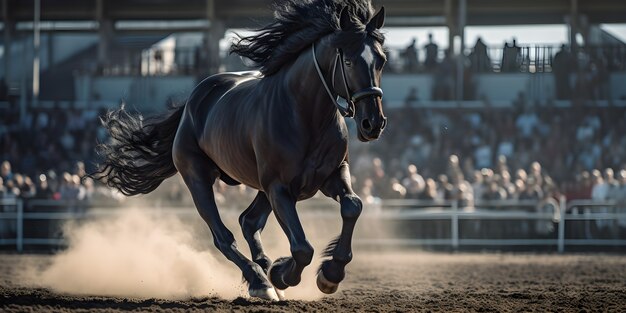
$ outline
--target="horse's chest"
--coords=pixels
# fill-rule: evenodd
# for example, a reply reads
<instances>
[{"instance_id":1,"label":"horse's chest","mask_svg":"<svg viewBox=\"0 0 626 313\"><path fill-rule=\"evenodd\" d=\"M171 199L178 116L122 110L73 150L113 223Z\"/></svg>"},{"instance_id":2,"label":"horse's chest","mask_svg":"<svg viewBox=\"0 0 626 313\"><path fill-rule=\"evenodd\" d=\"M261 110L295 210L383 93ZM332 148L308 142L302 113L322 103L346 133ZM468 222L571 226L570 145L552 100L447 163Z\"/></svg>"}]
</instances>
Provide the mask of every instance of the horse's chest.
<instances>
[{"instance_id":1,"label":"horse's chest","mask_svg":"<svg viewBox=\"0 0 626 313\"><path fill-rule=\"evenodd\" d=\"M300 179L300 190L298 198L300 200L306 199L312 197L317 192L332 173L340 166L341 162L345 159L347 151L347 146L340 144L336 146L326 147L319 147L318 149L314 149L304 160L303 169Z\"/></svg>"}]
</instances>

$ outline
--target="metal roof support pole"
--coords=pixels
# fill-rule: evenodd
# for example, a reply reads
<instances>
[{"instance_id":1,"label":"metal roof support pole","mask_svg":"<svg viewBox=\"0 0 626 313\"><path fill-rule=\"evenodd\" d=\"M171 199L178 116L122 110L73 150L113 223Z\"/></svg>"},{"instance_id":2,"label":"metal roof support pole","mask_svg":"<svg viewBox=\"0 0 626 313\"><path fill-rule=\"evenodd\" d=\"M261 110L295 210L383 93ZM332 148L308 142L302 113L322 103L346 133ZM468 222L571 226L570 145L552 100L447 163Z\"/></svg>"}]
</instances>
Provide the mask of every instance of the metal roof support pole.
<instances>
[{"instance_id":1,"label":"metal roof support pole","mask_svg":"<svg viewBox=\"0 0 626 313\"><path fill-rule=\"evenodd\" d=\"M577 38L576 38L579 31L578 26L579 19L578 14L578 0L570 0L570 9L569 28L569 32L570 48L572 53L576 53L578 49Z\"/></svg>"},{"instance_id":2,"label":"metal roof support pole","mask_svg":"<svg viewBox=\"0 0 626 313\"><path fill-rule=\"evenodd\" d=\"M98 45L97 66L97 70L98 74L102 74L102 70L108 65L110 53L112 36L113 36L113 24L111 20L107 17L105 5L105 0L97 0L96 5L96 20L98 23L98 34L99 38Z\"/></svg>"},{"instance_id":3,"label":"metal roof support pole","mask_svg":"<svg viewBox=\"0 0 626 313\"><path fill-rule=\"evenodd\" d=\"M41 0L34 0L34 9L33 32L33 70L32 93L32 106L36 107L38 106L40 87L40 27L41 5ZM26 108L22 108L23 110Z\"/></svg>"},{"instance_id":4,"label":"metal roof support pole","mask_svg":"<svg viewBox=\"0 0 626 313\"><path fill-rule=\"evenodd\" d=\"M220 67L221 63L219 43L222 38L224 37L225 31L223 23L217 18L217 14L215 10L215 0L207 0L206 5L206 17L209 22L206 34L205 49L207 54L206 58L208 61L208 69L203 70L208 70L210 75L214 74L220 71Z\"/></svg>"},{"instance_id":5,"label":"metal roof support pole","mask_svg":"<svg viewBox=\"0 0 626 313\"><path fill-rule=\"evenodd\" d=\"M12 43L12 39L14 23L11 19L9 12L9 0L3 0L2 4L3 16L4 30L3 28L4 44L4 52L3 56L4 64L4 79L6 84L10 86L11 74L11 60L12 52L11 54Z\"/></svg>"},{"instance_id":6,"label":"metal roof support pole","mask_svg":"<svg viewBox=\"0 0 626 313\"><path fill-rule=\"evenodd\" d=\"M460 39L458 55L457 55L456 92L456 100L459 102L463 101L464 81L464 75L465 57L464 53L465 47L465 39L464 30L466 23L467 8L467 4L466 0L459 0L458 13L458 35Z\"/></svg>"},{"instance_id":7,"label":"metal roof support pole","mask_svg":"<svg viewBox=\"0 0 626 313\"><path fill-rule=\"evenodd\" d=\"M452 48L454 44L454 36L456 32L456 26L455 15L453 12L453 0L445 0L444 5L444 11L443 13L445 17L445 21L446 25L448 28L448 49L452 49Z\"/></svg>"}]
</instances>

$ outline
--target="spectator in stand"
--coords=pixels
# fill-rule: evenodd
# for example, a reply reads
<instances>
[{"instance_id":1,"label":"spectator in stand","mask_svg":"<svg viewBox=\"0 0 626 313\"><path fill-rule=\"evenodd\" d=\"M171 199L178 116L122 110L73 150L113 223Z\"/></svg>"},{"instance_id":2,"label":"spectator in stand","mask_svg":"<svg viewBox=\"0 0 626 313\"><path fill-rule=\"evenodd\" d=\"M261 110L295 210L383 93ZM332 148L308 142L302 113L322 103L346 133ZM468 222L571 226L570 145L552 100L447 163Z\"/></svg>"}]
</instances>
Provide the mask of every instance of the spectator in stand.
<instances>
[{"instance_id":1,"label":"spectator in stand","mask_svg":"<svg viewBox=\"0 0 626 313\"><path fill-rule=\"evenodd\" d=\"M555 82L556 96L556 100L567 100L571 99L572 92L571 83L572 74L576 72L576 60L565 44L563 44L559 52L556 53L552 65L553 73Z\"/></svg>"},{"instance_id":2,"label":"spectator in stand","mask_svg":"<svg viewBox=\"0 0 626 313\"><path fill-rule=\"evenodd\" d=\"M496 181L493 181L489 183L487 190L483 193L482 198L482 200L493 201L500 200L504 200L507 198L506 191L502 188L500 187Z\"/></svg>"},{"instance_id":3,"label":"spectator in stand","mask_svg":"<svg viewBox=\"0 0 626 313\"><path fill-rule=\"evenodd\" d=\"M13 179L13 175L11 167L11 163L5 159L0 166L0 179L1 177L4 181L8 181Z\"/></svg>"},{"instance_id":4,"label":"spectator in stand","mask_svg":"<svg viewBox=\"0 0 626 313\"><path fill-rule=\"evenodd\" d=\"M20 190L20 196L21 198L26 199L33 198L36 194L36 188L29 176L24 176L20 174L16 174L14 177L15 186Z\"/></svg>"},{"instance_id":5,"label":"spectator in stand","mask_svg":"<svg viewBox=\"0 0 626 313\"><path fill-rule=\"evenodd\" d=\"M450 200L452 199L452 192L453 186L449 183L448 178L446 175L442 174L438 176L439 183L438 186L438 197L439 199Z\"/></svg>"},{"instance_id":6,"label":"spectator in stand","mask_svg":"<svg viewBox=\"0 0 626 313\"><path fill-rule=\"evenodd\" d=\"M401 184L397 178L391 178L389 186L382 196L383 198L388 199L402 199L406 197L407 193L407 189Z\"/></svg>"},{"instance_id":7,"label":"spectator in stand","mask_svg":"<svg viewBox=\"0 0 626 313\"><path fill-rule=\"evenodd\" d=\"M500 187L503 188L506 193L506 199L516 199L516 196L517 197L515 184L511 182L511 176L509 172L507 171L503 171L500 175L501 179L500 183Z\"/></svg>"},{"instance_id":8,"label":"spectator in stand","mask_svg":"<svg viewBox=\"0 0 626 313\"><path fill-rule=\"evenodd\" d=\"M453 176L451 193L450 196L450 200L455 200L459 202L459 207L466 208L474 208L474 201L473 192L470 184L464 178L463 173L459 172Z\"/></svg>"},{"instance_id":9,"label":"spectator in stand","mask_svg":"<svg viewBox=\"0 0 626 313\"><path fill-rule=\"evenodd\" d=\"M424 190L417 199L429 201L437 201L442 199L440 197L439 199L439 194L437 188L436 182L432 178L428 178L426 181L426 185Z\"/></svg>"},{"instance_id":10,"label":"spectator in stand","mask_svg":"<svg viewBox=\"0 0 626 313\"><path fill-rule=\"evenodd\" d=\"M484 193L486 188L484 183L483 174L479 171L474 171L472 186L472 191L473 189L475 199L482 199ZM484 169L482 170L486 170L488 169Z\"/></svg>"},{"instance_id":11,"label":"spectator in stand","mask_svg":"<svg viewBox=\"0 0 626 313\"><path fill-rule=\"evenodd\" d=\"M619 182L615 179L614 170L611 168L606 168L604 171L604 179L607 184L608 184L609 188L609 190L618 185L619 185Z\"/></svg>"},{"instance_id":12,"label":"spectator in stand","mask_svg":"<svg viewBox=\"0 0 626 313\"><path fill-rule=\"evenodd\" d=\"M82 179L83 183L84 195L83 200L89 202L93 201L93 200L95 193L95 185L93 179L89 177L85 177Z\"/></svg>"},{"instance_id":13,"label":"spectator in stand","mask_svg":"<svg viewBox=\"0 0 626 313\"><path fill-rule=\"evenodd\" d=\"M35 198L44 200L53 199L54 195L54 193L51 189L48 183L48 180L45 174L40 174L38 178L37 187Z\"/></svg>"},{"instance_id":14,"label":"spectator in stand","mask_svg":"<svg viewBox=\"0 0 626 313\"><path fill-rule=\"evenodd\" d=\"M454 177L458 174L461 173L462 175L462 171L460 167L460 163L459 159L457 155L451 154L448 159L448 164L447 173L448 177Z\"/></svg>"},{"instance_id":15,"label":"spectator in stand","mask_svg":"<svg viewBox=\"0 0 626 313\"><path fill-rule=\"evenodd\" d=\"M438 52L438 48L437 44L433 42L433 37L432 33L428 33L428 42L424 47L425 52L425 56L424 67L426 71L433 71L437 66L438 62L437 58Z\"/></svg>"},{"instance_id":16,"label":"spectator in stand","mask_svg":"<svg viewBox=\"0 0 626 313\"><path fill-rule=\"evenodd\" d=\"M622 203L626 203L626 169L624 169L620 171L619 187L621 191L619 193L621 194L621 198L618 200L621 200Z\"/></svg>"},{"instance_id":17,"label":"spectator in stand","mask_svg":"<svg viewBox=\"0 0 626 313\"><path fill-rule=\"evenodd\" d=\"M445 52L444 58L437 68L434 75L433 89L432 96L433 100L453 100L455 81L456 63L453 57L450 49L446 49Z\"/></svg>"},{"instance_id":18,"label":"spectator in stand","mask_svg":"<svg viewBox=\"0 0 626 313\"><path fill-rule=\"evenodd\" d=\"M542 168L539 162L535 161L536 162L531 163L530 168L528 174L528 178L533 178L537 185L541 188L542 188L544 181L544 177L542 172Z\"/></svg>"},{"instance_id":19,"label":"spectator in stand","mask_svg":"<svg viewBox=\"0 0 626 313\"><path fill-rule=\"evenodd\" d=\"M72 175L66 172L63 175L63 183L60 190L62 200L83 200L85 195L84 187L80 185L80 178L76 175Z\"/></svg>"},{"instance_id":20,"label":"spectator in stand","mask_svg":"<svg viewBox=\"0 0 626 313\"><path fill-rule=\"evenodd\" d=\"M83 161L79 161L75 163L74 167L74 175L76 175L80 178L81 178L85 177L87 173L86 172L85 165Z\"/></svg>"},{"instance_id":21,"label":"spectator in stand","mask_svg":"<svg viewBox=\"0 0 626 313\"><path fill-rule=\"evenodd\" d=\"M410 72L416 72L418 69L418 56L416 48L417 37L416 39L415 36L412 40L410 45L406 47L402 54L403 57L405 61L405 71Z\"/></svg>"},{"instance_id":22,"label":"spectator in stand","mask_svg":"<svg viewBox=\"0 0 626 313\"><path fill-rule=\"evenodd\" d=\"M605 181L601 174L599 170L595 169L592 173L593 181L593 185L591 193L591 199L601 202L603 202L607 200L611 186L609 182Z\"/></svg>"},{"instance_id":23,"label":"spectator in stand","mask_svg":"<svg viewBox=\"0 0 626 313\"><path fill-rule=\"evenodd\" d=\"M532 177L528 177L525 188L524 189L519 196L519 200L532 200L537 201L542 199L543 197L543 192L537 183L537 181Z\"/></svg>"},{"instance_id":24,"label":"spectator in stand","mask_svg":"<svg viewBox=\"0 0 626 313\"><path fill-rule=\"evenodd\" d=\"M373 180L372 192L376 195L380 195L384 193L384 192L388 187L388 183L385 171L383 167L382 159L375 157L372 161L372 172L370 176Z\"/></svg>"},{"instance_id":25,"label":"spectator in stand","mask_svg":"<svg viewBox=\"0 0 626 313\"><path fill-rule=\"evenodd\" d=\"M487 52L487 47L484 43L480 37L479 37L476 42L475 46L469 56L471 64L471 70L475 72L480 73L491 72L492 70L491 60L490 59Z\"/></svg>"},{"instance_id":26,"label":"spectator in stand","mask_svg":"<svg viewBox=\"0 0 626 313\"><path fill-rule=\"evenodd\" d=\"M20 194L20 190L15 185L13 181L14 180L9 180L5 182L5 191L4 198L7 199L15 199L19 198Z\"/></svg>"},{"instance_id":27,"label":"spectator in stand","mask_svg":"<svg viewBox=\"0 0 626 313\"><path fill-rule=\"evenodd\" d=\"M406 190L406 198L413 199L418 199L420 195L424 190L425 186L425 182L422 176L419 174L416 165L410 164L407 168L407 172L406 177L402 180L402 184Z\"/></svg>"},{"instance_id":28,"label":"spectator in stand","mask_svg":"<svg viewBox=\"0 0 626 313\"><path fill-rule=\"evenodd\" d=\"M2 177L0 177L0 200L4 198L7 191L5 186L4 185L4 181Z\"/></svg>"},{"instance_id":29,"label":"spectator in stand","mask_svg":"<svg viewBox=\"0 0 626 313\"><path fill-rule=\"evenodd\" d=\"M364 203L367 204L373 204L377 202L377 199L372 192L373 184L373 180L370 178L368 178L363 181L363 185L361 189L358 193L361 197Z\"/></svg>"},{"instance_id":30,"label":"spectator in stand","mask_svg":"<svg viewBox=\"0 0 626 313\"><path fill-rule=\"evenodd\" d=\"M507 172L509 172L509 168L507 162L507 157L504 155L499 155L497 159L496 165L495 168L495 174L499 174L502 175L506 172L507 174L511 174Z\"/></svg>"},{"instance_id":31,"label":"spectator in stand","mask_svg":"<svg viewBox=\"0 0 626 313\"><path fill-rule=\"evenodd\" d=\"M518 72L520 68L520 57L521 59L520 50L521 50L519 46L517 46L516 39L514 38L511 46L506 41L504 46L501 67L501 72Z\"/></svg>"}]
</instances>

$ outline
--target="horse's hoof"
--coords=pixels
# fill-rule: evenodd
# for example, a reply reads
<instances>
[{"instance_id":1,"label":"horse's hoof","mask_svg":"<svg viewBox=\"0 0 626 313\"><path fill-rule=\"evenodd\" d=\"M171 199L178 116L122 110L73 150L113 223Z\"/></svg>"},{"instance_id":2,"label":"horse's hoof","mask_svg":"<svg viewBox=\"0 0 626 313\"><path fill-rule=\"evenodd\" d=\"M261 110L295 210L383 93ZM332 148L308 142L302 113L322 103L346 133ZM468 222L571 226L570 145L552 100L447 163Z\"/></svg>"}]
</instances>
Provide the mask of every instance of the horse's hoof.
<instances>
[{"instance_id":1,"label":"horse's hoof","mask_svg":"<svg viewBox=\"0 0 626 313\"><path fill-rule=\"evenodd\" d=\"M283 290L289 287L283 280L281 275L284 270L282 270L289 258L280 258L274 262L270 268L267 276L270 281L275 288L279 290Z\"/></svg>"},{"instance_id":2,"label":"horse's hoof","mask_svg":"<svg viewBox=\"0 0 626 313\"><path fill-rule=\"evenodd\" d=\"M271 287L270 288L254 289L249 289L249 293L250 297L254 297L266 300L273 301L279 301L281 300L278 295L275 289Z\"/></svg>"},{"instance_id":3,"label":"horse's hoof","mask_svg":"<svg viewBox=\"0 0 626 313\"><path fill-rule=\"evenodd\" d=\"M318 287L320 291L326 294L332 294L336 292L338 288L339 283L334 283L326 279L324 275L322 270L321 269L318 273L316 282Z\"/></svg>"},{"instance_id":4,"label":"horse's hoof","mask_svg":"<svg viewBox=\"0 0 626 313\"><path fill-rule=\"evenodd\" d=\"M286 300L285 293L285 291L283 290L277 289L275 290L277 295L278 295L278 299L279 297L280 301L282 301Z\"/></svg>"}]
</instances>

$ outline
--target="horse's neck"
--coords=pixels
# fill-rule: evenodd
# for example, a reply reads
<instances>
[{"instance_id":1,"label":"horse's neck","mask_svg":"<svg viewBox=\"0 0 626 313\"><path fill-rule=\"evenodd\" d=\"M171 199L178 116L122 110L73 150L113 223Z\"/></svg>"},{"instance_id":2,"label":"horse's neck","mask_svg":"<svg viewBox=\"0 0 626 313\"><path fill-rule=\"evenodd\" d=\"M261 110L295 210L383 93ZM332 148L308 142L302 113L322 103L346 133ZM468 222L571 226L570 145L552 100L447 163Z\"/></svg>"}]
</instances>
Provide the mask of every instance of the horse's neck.
<instances>
[{"instance_id":1,"label":"horse's neck","mask_svg":"<svg viewBox=\"0 0 626 313\"><path fill-rule=\"evenodd\" d=\"M316 71L310 48L303 51L296 61L284 68L283 79L284 85L286 89L292 96L296 103L290 104L295 106L302 119L307 120L313 126L323 127L336 119L337 110L324 87L321 79ZM321 58L320 63L323 72L327 72L325 70L328 60ZM329 73L324 74L329 76Z\"/></svg>"}]
</instances>

